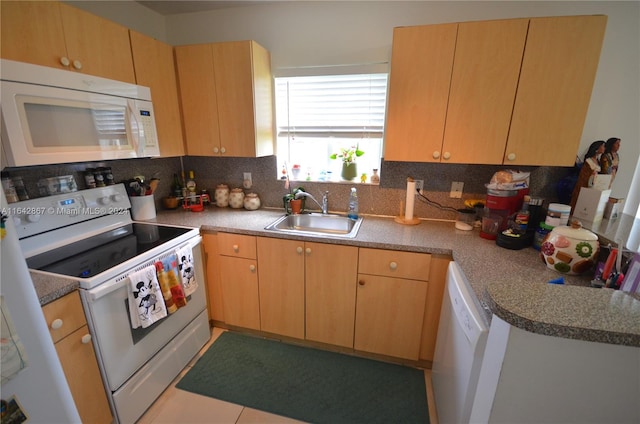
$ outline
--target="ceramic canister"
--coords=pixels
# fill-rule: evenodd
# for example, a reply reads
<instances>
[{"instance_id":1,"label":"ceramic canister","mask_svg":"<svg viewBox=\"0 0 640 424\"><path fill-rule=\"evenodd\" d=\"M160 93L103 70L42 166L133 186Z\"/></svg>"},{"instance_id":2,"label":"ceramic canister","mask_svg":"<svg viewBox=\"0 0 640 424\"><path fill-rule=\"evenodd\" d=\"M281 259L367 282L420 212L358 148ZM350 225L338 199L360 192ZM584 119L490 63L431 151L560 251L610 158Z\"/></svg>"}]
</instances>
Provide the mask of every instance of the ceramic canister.
<instances>
[{"instance_id":1,"label":"ceramic canister","mask_svg":"<svg viewBox=\"0 0 640 424\"><path fill-rule=\"evenodd\" d=\"M230 194L228 186L224 184L216 185L215 194L215 202L216 206L221 207L225 207L229 206L229 198Z\"/></svg>"},{"instance_id":2,"label":"ceramic canister","mask_svg":"<svg viewBox=\"0 0 640 424\"><path fill-rule=\"evenodd\" d=\"M248 193L244 198L244 208L248 210L255 210L259 209L261 203L259 198L257 194L255 193Z\"/></svg>"},{"instance_id":3,"label":"ceramic canister","mask_svg":"<svg viewBox=\"0 0 640 424\"><path fill-rule=\"evenodd\" d=\"M236 209L243 208L244 204L244 193L242 189L240 188L233 188L229 196L229 206Z\"/></svg>"},{"instance_id":4,"label":"ceramic canister","mask_svg":"<svg viewBox=\"0 0 640 424\"><path fill-rule=\"evenodd\" d=\"M579 275L591 269L596 262L599 252L599 244L597 235L583 228L579 221L573 220L570 226L563 226L555 227L546 237L543 241L540 247L541 254L548 268L564 274L573 275Z\"/></svg>"}]
</instances>

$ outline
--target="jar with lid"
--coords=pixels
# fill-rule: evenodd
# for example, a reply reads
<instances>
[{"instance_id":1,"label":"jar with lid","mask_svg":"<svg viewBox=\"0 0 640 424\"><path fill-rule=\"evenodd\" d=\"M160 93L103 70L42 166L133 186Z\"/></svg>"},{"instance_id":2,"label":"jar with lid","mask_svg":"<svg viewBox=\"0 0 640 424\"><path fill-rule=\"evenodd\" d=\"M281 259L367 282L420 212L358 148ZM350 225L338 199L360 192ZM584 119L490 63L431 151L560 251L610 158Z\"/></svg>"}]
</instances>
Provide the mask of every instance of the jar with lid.
<instances>
[{"instance_id":1,"label":"jar with lid","mask_svg":"<svg viewBox=\"0 0 640 424\"><path fill-rule=\"evenodd\" d=\"M244 198L244 208L248 210L256 210L260 208L261 203L259 198L257 194L255 193L248 193Z\"/></svg>"},{"instance_id":2,"label":"jar with lid","mask_svg":"<svg viewBox=\"0 0 640 424\"><path fill-rule=\"evenodd\" d=\"M95 170L94 168L86 168L84 172L84 177L86 188L95 188L96 186L96 181L94 176Z\"/></svg>"},{"instance_id":3,"label":"jar with lid","mask_svg":"<svg viewBox=\"0 0 640 424\"><path fill-rule=\"evenodd\" d=\"M23 179L21 176L17 176L13 178L13 181L16 193L20 201L29 200L30 198L28 194L27 190L24 184Z\"/></svg>"},{"instance_id":4,"label":"jar with lid","mask_svg":"<svg viewBox=\"0 0 640 424\"><path fill-rule=\"evenodd\" d=\"M231 208L238 209L243 207L244 205L244 193L242 189L240 188L235 188L231 190L229 197L229 205Z\"/></svg>"},{"instance_id":5,"label":"jar with lid","mask_svg":"<svg viewBox=\"0 0 640 424\"><path fill-rule=\"evenodd\" d=\"M221 207L229 207L229 196L230 194L228 185L223 184L219 184L221 185L217 185L215 192L215 200L216 206Z\"/></svg>"},{"instance_id":6,"label":"jar with lid","mask_svg":"<svg viewBox=\"0 0 640 424\"><path fill-rule=\"evenodd\" d=\"M111 168L112 167L103 167L102 170L103 178L106 186L107 185L115 185L115 183Z\"/></svg>"},{"instance_id":7,"label":"jar with lid","mask_svg":"<svg viewBox=\"0 0 640 424\"><path fill-rule=\"evenodd\" d=\"M103 187L107 186L104 179L103 168L98 168L94 169L94 178L96 186L97 187Z\"/></svg>"},{"instance_id":8,"label":"jar with lid","mask_svg":"<svg viewBox=\"0 0 640 424\"><path fill-rule=\"evenodd\" d=\"M8 172L2 172L1 176L1 180L4 193L8 203L14 203L20 201L16 191L13 181L10 176Z\"/></svg>"}]
</instances>

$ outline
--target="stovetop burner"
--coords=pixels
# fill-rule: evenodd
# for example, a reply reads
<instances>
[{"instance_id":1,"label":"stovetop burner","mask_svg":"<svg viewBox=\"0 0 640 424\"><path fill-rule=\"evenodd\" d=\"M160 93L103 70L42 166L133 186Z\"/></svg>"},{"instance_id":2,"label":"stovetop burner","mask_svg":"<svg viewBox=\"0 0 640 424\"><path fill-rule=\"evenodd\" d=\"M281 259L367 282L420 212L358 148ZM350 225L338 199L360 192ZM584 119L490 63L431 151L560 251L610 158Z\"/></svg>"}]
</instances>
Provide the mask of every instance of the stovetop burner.
<instances>
[{"instance_id":1,"label":"stovetop burner","mask_svg":"<svg viewBox=\"0 0 640 424\"><path fill-rule=\"evenodd\" d=\"M133 223L93 236L26 259L29 268L73 277L90 278L163 244L190 231L192 229L152 224Z\"/></svg>"}]
</instances>

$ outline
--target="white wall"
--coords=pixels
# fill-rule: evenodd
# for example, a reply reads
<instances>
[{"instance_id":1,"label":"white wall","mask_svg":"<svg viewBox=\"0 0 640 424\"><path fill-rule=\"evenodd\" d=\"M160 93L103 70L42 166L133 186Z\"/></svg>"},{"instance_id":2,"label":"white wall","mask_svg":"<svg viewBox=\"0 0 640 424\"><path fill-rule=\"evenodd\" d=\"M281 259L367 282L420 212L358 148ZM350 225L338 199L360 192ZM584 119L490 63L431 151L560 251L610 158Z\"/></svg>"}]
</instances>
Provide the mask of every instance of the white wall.
<instances>
[{"instance_id":1,"label":"white wall","mask_svg":"<svg viewBox=\"0 0 640 424\"><path fill-rule=\"evenodd\" d=\"M166 41L174 45L179 45L221 41L255 39L272 53L272 65L276 74L289 67L358 64L389 62L393 27L399 26L538 16L608 14L608 23L598 71L581 143L577 156L583 156L591 142L615 136L622 139L620 171L613 187L612 197L626 197L640 153L640 2L588 1L437 2L433 1L287 1L259 5L177 15L166 17ZM96 14L107 13L96 9ZM123 2L122 7L133 2ZM156 12L149 12L153 18ZM118 21L114 15L109 18Z\"/></svg>"}]
</instances>

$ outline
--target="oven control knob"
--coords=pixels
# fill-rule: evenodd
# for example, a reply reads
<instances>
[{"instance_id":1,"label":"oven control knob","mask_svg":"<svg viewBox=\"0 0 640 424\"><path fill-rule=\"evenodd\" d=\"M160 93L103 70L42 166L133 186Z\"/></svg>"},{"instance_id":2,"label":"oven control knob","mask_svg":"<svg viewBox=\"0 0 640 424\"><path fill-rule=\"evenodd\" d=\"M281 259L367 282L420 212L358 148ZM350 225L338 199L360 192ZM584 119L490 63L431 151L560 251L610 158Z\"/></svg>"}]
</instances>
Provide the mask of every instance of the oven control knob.
<instances>
[{"instance_id":1,"label":"oven control knob","mask_svg":"<svg viewBox=\"0 0 640 424\"><path fill-rule=\"evenodd\" d=\"M98 203L102 205L108 205L110 202L111 204L111 198L107 196L105 196L97 199Z\"/></svg>"},{"instance_id":2,"label":"oven control knob","mask_svg":"<svg viewBox=\"0 0 640 424\"><path fill-rule=\"evenodd\" d=\"M26 216L26 220L31 223L35 223L39 221L41 216L42 215L34 214L30 214Z\"/></svg>"},{"instance_id":3,"label":"oven control knob","mask_svg":"<svg viewBox=\"0 0 640 424\"><path fill-rule=\"evenodd\" d=\"M14 225L19 226L21 223L21 218L18 216L13 216L13 219Z\"/></svg>"},{"instance_id":4,"label":"oven control knob","mask_svg":"<svg viewBox=\"0 0 640 424\"><path fill-rule=\"evenodd\" d=\"M123 197L121 194L117 193L111 196L112 201L117 203L118 202L122 201Z\"/></svg>"}]
</instances>

